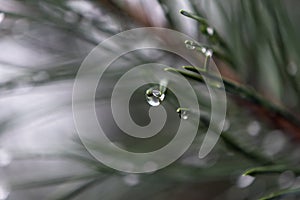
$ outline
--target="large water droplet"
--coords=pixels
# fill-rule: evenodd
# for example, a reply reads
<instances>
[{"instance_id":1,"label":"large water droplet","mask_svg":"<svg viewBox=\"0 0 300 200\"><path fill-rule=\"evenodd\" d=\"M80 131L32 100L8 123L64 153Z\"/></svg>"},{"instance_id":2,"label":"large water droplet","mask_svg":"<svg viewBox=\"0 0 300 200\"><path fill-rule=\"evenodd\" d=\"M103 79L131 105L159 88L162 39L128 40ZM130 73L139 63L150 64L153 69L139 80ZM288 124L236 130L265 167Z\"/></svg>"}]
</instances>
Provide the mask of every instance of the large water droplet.
<instances>
[{"instance_id":1,"label":"large water droplet","mask_svg":"<svg viewBox=\"0 0 300 200\"><path fill-rule=\"evenodd\" d=\"M186 40L185 43L187 49L189 49L194 50L196 47L194 42L189 40Z\"/></svg>"},{"instance_id":2,"label":"large water droplet","mask_svg":"<svg viewBox=\"0 0 300 200\"><path fill-rule=\"evenodd\" d=\"M146 94L146 99L149 105L154 106L159 106L162 101L164 100L165 96L165 95L161 90L156 87L152 87L147 90L145 96Z\"/></svg>"},{"instance_id":3,"label":"large water droplet","mask_svg":"<svg viewBox=\"0 0 300 200\"><path fill-rule=\"evenodd\" d=\"M214 29L210 27L206 27L208 28L206 30L208 34L212 36L214 33Z\"/></svg>"},{"instance_id":4,"label":"large water droplet","mask_svg":"<svg viewBox=\"0 0 300 200\"><path fill-rule=\"evenodd\" d=\"M139 175L135 174L129 174L125 176L124 175L123 180L125 183L126 184L130 186L134 186L138 184L140 182L139 177Z\"/></svg>"},{"instance_id":5,"label":"large water droplet","mask_svg":"<svg viewBox=\"0 0 300 200\"><path fill-rule=\"evenodd\" d=\"M254 182L255 178L255 177L247 175L241 175L238 179L236 184L238 184L236 185L240 188L245 188L249 186Z\"/></svg>"},{"instance_id":6,"label":"large water droplet","mask_svg":"<svg viewBox=\"0 0 300 200\"><path fill-rule=\"evenodd\" d=\"M8 197L10 193L10 191L8 187L7 186L7 185L0 183L0 200L6 200Z\"/></svg>"},{"instance_id":7,"label":"large water droplet","mask_svg":"<svg viewBox=\"0 0 300 200\"><path fill-rule=\"evenodd\" d=\"M0 167L4 167L10 164L12 160L12 158L10 154L4 149L0 149Z\"/></svg>"}]
</instances>

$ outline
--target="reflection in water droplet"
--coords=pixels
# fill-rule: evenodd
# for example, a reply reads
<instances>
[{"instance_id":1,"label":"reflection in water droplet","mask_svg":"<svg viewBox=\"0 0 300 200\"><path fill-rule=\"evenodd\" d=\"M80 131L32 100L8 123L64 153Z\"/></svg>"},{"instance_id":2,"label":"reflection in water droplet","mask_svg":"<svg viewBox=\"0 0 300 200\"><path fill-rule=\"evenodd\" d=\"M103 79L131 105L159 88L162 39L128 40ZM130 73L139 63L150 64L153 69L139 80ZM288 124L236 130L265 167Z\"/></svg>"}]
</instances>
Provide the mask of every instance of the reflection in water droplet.
<instances>
[{"instance_id":1,"label":"reflection in water droplet","mask_svg":"<svg viewBox=\"0 0 300 200\"><path fill-rule=\"evenodd\" d=\"M236 184L238 184L236 185L240 188L245 188L249 186L254 182L255 178L255 177L247 175L241 175L238 179Z\"/></svg>"},{"instance_id":2,"label":"reflection in water droplet","mask_svg":"<svg viewBox=\"0 0 300 200\"><path fill-rule=\"evenodd\" d=\"M259 123L260 122L254 121L252 122L248 125L247 130L248 134L252 136L257 136L259 133L261 129L261 127Z\"/></svg>"},{"instance_id":3,"label":"reflection in water droplet","mask_svg":"<svg viewBox=\"0 0 300 200\"><path fill-rule=\"evenodd\" d=\"M213 35L214 33L214 29L210 27L206 27L208 28L206 30L209 35Z\"/></svg>"},{"instance_id":4,"label":"reflection in water droplet","mask_svg":"<svg viewBox=\"0 0 300 200\"><path fill-rule=\"evenodd\" d=\"M4 167L10 164L12 160L12 158L10 154L4 149L0 149L0 167Z\"/></svg>"},{"instance_id":5,"label":"reflection in water droplet","mask_svg":"<svg viewBox=\"0 0 300 200\"><path fill-rule=\"evenodd\" d=\"M4 13L0 13L0 23L4 20L5 16L5 14Z\"/></svg>"},{"instance_id":6,"label":"reflection in water droplet","mask_svg":"<svg viewBox=\"0 0 300 200\"><path fill-rule=\"evenodd\" d=\"M8 197L10 193L10 192L7 186L3 184L0 183L0 200L6 200Z\"/></svg>"},{"instance_id":7,"label":"reflection in water droplet","mask_svg":"<svg viewBox=\"0 0 300 200\"><path fill-rule=\"evenodd\" d=\"M124 183L128 185L129 186L133 186L137 185L140 181L139 179L139 175L135 174L129 174L123 177L123 179Z\"/></svg>"},{"instance_id":8,"label":"reflection in water droplet","mask_svg":"<svg viewBox=\"0 0 300 200\"><path fill-rule=\"evenodd\" d=\"M295 174L291 171L286 171L281 174L280 175L278 179L278 183L280 188L283 189L285 189L291 187L295 181Z\"/></svg>"},{"instance_id":9,"label":"reflection in water droplet","mask_svg":"<svg viewBox=\"0 0 300 200\"><path fill-rule=\"evenodd\" d=\"M146 94L146 99L149 105L154 106L159 106L162 101L164 100L165 96L165 95L162 91L157 88L159 87L152 87L147 90L145 96Z\"/></svg>"},{"instance_id":10,"label":"reflection in water droplet","mask_svg":"<svg viewBox=\"0 0 300 200\"><path fill-rule=\"evenodd\" d=\"M187 49L191 49L192 50L196 48L195 45L195 43L193 41L187 40L186 39L185 44Z\"/></svg>"}]
</instances>

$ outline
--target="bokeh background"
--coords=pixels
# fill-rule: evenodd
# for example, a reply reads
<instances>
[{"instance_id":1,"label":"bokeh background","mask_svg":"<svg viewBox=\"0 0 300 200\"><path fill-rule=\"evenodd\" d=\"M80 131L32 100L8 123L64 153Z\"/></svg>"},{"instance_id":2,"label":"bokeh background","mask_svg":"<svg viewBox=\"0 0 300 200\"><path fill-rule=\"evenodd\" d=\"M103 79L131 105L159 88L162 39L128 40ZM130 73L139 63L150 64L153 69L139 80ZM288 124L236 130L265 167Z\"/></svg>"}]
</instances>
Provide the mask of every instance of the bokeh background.
<instances>
[{"instance_id":1,"label":"bokeh background","mask_svg":"<svg viewBox=\"0 0 300 200\"><path fill-rule=\"evenodd\" d=\"M275 0L271 1L251 0L148 0L0 0L0 200L79 199L102 199L106 200L129 199L167 199L216 200L223 199L234 200L267 198L282 199L300 199L300 150L299 146L300 132L299 114L300 110L300 82L299 78L300 46L299 2L295 0ZM77 70L84 59L92 49L102 41L120 32L134 28L151 26L169 28L186 34L213 50L213 60L224 78L236 86L227 91L227 114L223 135L217 145L207 157L200 159L196 156L208 123L202 123L199 127L199 134L190 149L179 160L167 167L150 174L131 174L115 171L101 164L90 156L78 138L72 116L72 89ZM160 138L140 144L131 138L123 136L112 119L109 100L114 83L127 71L136 65L152 62L159 62L185 72L186 77L198 92L201 111L209 115L210 105L206 87L203 83L191 76L194 72L182 69L181 65L186 65L185 61L170 53L154 50L141 50L124 56L114 62L107 72L102 85L97 91L96 98L97 113L99 120L111 134L109 138L121 147L136 151L147 151L161 146L169 141L180 120L176 110L178 103L174 94L170 93L163 103L168 112L168 122L163 131L167 133ZM140 126L149 123L148 113L149 106L144 98L148 85L142 87L134 94L130 108L132 117ZM247 169L262 167L260 171L247 176L243 175ZM181 8L189 12L190 18L180 13ZM184 43L177 48L187 48ZM113 51L119 44L106 51ZM199 57L204 55L199 51Z\"/></svg>"}]
</instances>

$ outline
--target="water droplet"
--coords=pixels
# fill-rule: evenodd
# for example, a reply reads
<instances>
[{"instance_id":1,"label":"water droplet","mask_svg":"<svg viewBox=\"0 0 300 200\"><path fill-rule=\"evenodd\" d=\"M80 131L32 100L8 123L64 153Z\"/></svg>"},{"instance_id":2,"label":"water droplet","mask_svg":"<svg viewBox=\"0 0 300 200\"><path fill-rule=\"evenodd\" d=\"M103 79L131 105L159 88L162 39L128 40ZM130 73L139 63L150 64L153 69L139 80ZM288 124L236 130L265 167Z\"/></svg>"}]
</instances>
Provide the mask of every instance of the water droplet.
<instances>
[{"instance_id":1,"label":"water droplet","mask_svg":"<svg viewBox=\"0 0 300 200\"><path fill-rule=\"evenodd\" d=\"M125 176L124 175L123 180L125 183L126 184L130 186L134 186L138 184L140 182L139 177L139 175L135 174L129 174Z\"/></svg>"},{"instance_id":2,"label":"water droplet","mask_svg":"<svg viewBox=\"0 0 300 200\"><path fill-rule=\"evenodd\" d=\"M295 174L291 171L286 171L282 173L281 173L278 179L278 183L280 188L283 189L285 189L291 187L295 181Z\"/></svg>"},{"instance_id":3,"label":"water droplet","mask_svg":"<svg viewBox=\"0 0 300 200\"><path fill-rule=\"evenodd\" d=\"M225 118L224 123L222 121L219 125L221 130L222 128L222 131L227 131L230 127L230 122L227 118L226 120Z\"/></svg>"},{"instance_id":4,"label":"water droplet","mask_svg":"<svg viewBox=\"0 0 300 200\"><path fill-rule=\"evenodd\" d=\"M11 155L4 149L0 149L0 167L4 167L7 166L11 163L12 159Z\"/></svg>"},{"instance_id":5,"label":"water droplet","mask_svg":"<svg viewBox=\"0 0 300 200\"><path fill-rule=\"evenodd\" d=\"M145 96L146 94L146 99L149 105L154 106L159 106L162 101L164 100L165 96L165 94L160 90L155 87L154 87L147 89Z\"/></svg>"},{"instance_id":6,"label":"water droplet","mask_svg":"<svg viewBox=\"0 0 300 200\"><path fill-rule=\"evenodd\" d=\"M193 41L187 40L186 39L185 44L187 49L195 50L193 49L197 48L195 47L195 43Z\"/></svg>"},{"instance_id":7,"label":"water droplet","mask_svg":"<svg viewBox=\"0 0 300 200\"><path fill-rule=\"evenodd\" d=\"M4 20L5 16L5 14L4 13L0 13L0 23Z\"/></svg>"},{"instance_id":8,"label":"water droplet","mask_svg":"<svg viewBox=\"0 0 300 200\"><path fill-rule=\"evenodd\" d=\"M288 72L291 76L295 76L297 74L298 68L296 64L297 63L292 62L287 66L287 70Z\"/></svg>"},{"instance_id":9,"label":"water droplet","mask_svg":"<svg viewBox=\"0 0 300 200\"><path fill-rule=\"evenodd\" d=\"M6 200L8 197L10 193L10 191L8 187L7 186L7 185L0 183L0 200Z\"/></svg>"},{"instance_id":10,"label":"water droplet","mask_svg":"<svg viewBox=\"0 0 300 200\"><path fill-rule=\"evenodd\" d=\"M206 51L202 53L205 53L205 56L210 57L212 57L213 53L214 52L210 49L206 49L208 50L204 50Z\"/></svg>"},{"instance_id":11,"label":"water droplet","mask_svg":"<svg viewBox=\"0 0 300 200\"><path fill-rule=\"evenodd\" d=\"M180 118L184 120L187 120L189 116L189 111L188 110L180 109L181 108L177 109L177 113L178 113Z\"/></svg>"},{"instance_id":12,"label":"water droplet","mask_svg":"<svg viewBox=\"0 0 300 200\"><path fill-rule=\"evenodd\" d=\"M208 28L206 30L208 34L212 36L214 33L214 29L210 27L206 27Z\"/></svg>"},{"instance_id":13,"label":"water droplet","mask_svg":"<svg viewBox=\"0 0 300 200\"><path fill-rule=\"evenodd\" d=\"M280 152L283 148L286 142L286 138L285 137L281 131L276 130L271 132L264 138L263 145L264 151L267 155L272 156Z\"/></svg>"},{"instance_id":14,"label":"water droplet","mask_svg":"<svg viewBox=\"0 0 300 200\"><path fill-rule=\"evenodd\" d=\"M249 186L254 182L255 178L255 177L247 175L241 175L238 179L236 184L238 184L236 185L240 188L245 188Z\"/></svg>"},{"instance_id":15,"label":"water droplet","mask_svg":"<svg viewBox=\"0 0 300 200\"><path fill-rule=\"evenodd\" d=\"M248 134L252 136L257 136L259 133L261 129L261 128L260 124L256 121L251 122L248 126L247 129Z\"/></svg>"},{"instance_id":16,"label":"water droplet","mask_svg":"<svg viewBox=\"0 0 300 200\"><path fill-rule=\"evenodd\" d=\"M203 48L202 46L201 51L204 55L205 54L207 50L204 46Z\"/></svg>"},{"instance_id":17,"label":"water droplet","mask_svg":"<svg viewBox=\"0 0 300 200\"><path fill-rule=\"evenodd\" d=\"M210 83L213 87L221 89L219 88L222 88L222 84L218 82L213 82L211 83Z\"/></svg>"}]
</instances>

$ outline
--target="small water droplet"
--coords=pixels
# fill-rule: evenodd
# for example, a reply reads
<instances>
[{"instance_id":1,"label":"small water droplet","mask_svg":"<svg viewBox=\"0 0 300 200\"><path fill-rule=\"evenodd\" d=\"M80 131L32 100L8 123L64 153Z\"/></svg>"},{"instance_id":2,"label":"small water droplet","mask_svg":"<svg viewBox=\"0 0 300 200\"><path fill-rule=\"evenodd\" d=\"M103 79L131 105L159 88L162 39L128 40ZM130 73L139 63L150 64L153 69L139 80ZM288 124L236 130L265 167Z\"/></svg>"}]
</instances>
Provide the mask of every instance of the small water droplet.
<instances>
[{"instance_id":1,"label":"small water droplet","mask_svg":"<svg viewBox=\"0 0 300 200\"><path fill-rule=\"evenodd\" d=\"M187 40L186 39L185 44L187 49L195 50L193 49L197 48L195 47L195 43L193 41Z\"/></svg>"},{"instance_id":2,"label":"small water droplet","mask_svg":"<svg viewBox=\"0 0 300 200\"><path fill-rule=\"evenodd\" d=\"M203 48L202 46L201 51L204 55L205 54L207 50L204 46Z\"/></svg>"},{"instance_id":3,"label":"small water droplet","mask_svg":"<svg viewBox=\"0 0 300 200\"><path fill-rule=\"evenodd\" d=\"M240 188L245 188L249 186L254 182L255 178L255 177L247 175L241 175L238 179L236 184L238 184L236 185Z\"/></svg>"},{"instance_id":4,"label":"small water droplet","mask_svg":"<svg viewBox=\"0 0 300 200\"><path fill-rule=\"evenodd\" d=\"M164 100L165 96L165 94L157 88L156 87L152 87L147 90L145 96L146 94L146 99L149 105L154 106L159 106L162 101Z\"/></svg>"},{"instance_id":5,"label":"small water droplet","mask_svg":"<svg viewBox=\"0 0 300 200\"><path fill-rule=\"evenodd\" d=\"M214 33L214 29L210 27L206 27L208 28L206 30L208 34L212 36Z\"/></svg>"},{"instance_id":6,"label":"small water droplet","mask_svg":"<svg viewBox=\"0 0 300 200\"><path fill-rule=\"evenodd\" d=\"M288 72L291 76L295 76L296 75L298 71L298 67L297 67L296 63L292 62L287 66L287 70Z\"/></svg>"},{"instance_id":7,"label":"small water droplet","mask_svg":"<svg viewBox=\"0 0 300 200\"><path fill-rule=\"evenodd\" d=\"M212 86L219 89L222 88L222 84L218 82L213 82L209 84L213 85Z\"/></svg>"},{"instance_id":8,"label":"small water droplet","mask_svg":"<svg viewBox=\"0 0 300 200\"><path fill-rule=\"evenodd\" d=\"M6 200L8 197L10 193L10 191L8 187L7 186L7 185L0 183L0 200Z\"/></svg>"},{"instance_id":9,"label":"small water droplet","mask_svg":"<svg viewBox=\"0 0 300 200\"><path fill-rule=\"evenodd\" d=\"M227 131L230 127L230 121L227 119L225 119L223 123L223 120L220 124L219 123L220 129L222 129L222 131Z\"/></svg>"},{"instance_id":10,"label":"small water droplet","mask_svg":"<svg viewBox=\"0 0 300 200\"><path fill-rule=\"evenodd\" d=\"M4 167L7 166L11 163L12 159L11 155L4 149L0 149L0 167Z\"/></svg>"},{"instance_id":11,"label":"small water droplet","mask_svg":"<svg viewBox=\"0 0 300 200\"><path fill-rule=\"evenodd\" d=\"M189 116L189 111L187 110L177 109L177 113L178 113L180 118L184 120L187 120Z\"/></svg>"},{"instance_id":12,"label":"small water droplet","mask_svg":"<svg viewBox=\"0 0 300 200\"><path fill-rule=\"evenodd\" d=\"M261 128L260 124L256 121L251 122L248 126L247 129L248 134L252 136L257 136L259 133L261 129Z\"/></svg>"},{"instance_id":13,"label":"small water droplet","mask_svg":"<svg viewBox=\"0 0 300 200\"><path fill-rule=\"evenodd\" d=\"M202 53L205 53L205 56L210 57L212 57L213 53L214 52L210 49L206 49L208 50L204 50L206 51Z\"/></svg>"},{"instance_id":14,"label":"small water droplet","mask_svg":"<svg viewBox=\"0 0 300 200\"><path fill-rule=\"evenodd\" d=\"M277 130L270 132L264 139L263 144L263 148L265 153L270 156L273 156L278 153L282 150L286 143L286 139L284 135L281 131Z\"/></svg>"},{"instance_id":15,"label":"small water droplet","mask_svg":"<svg viewBox=\"0 0 300 200\"><path fill-rule=\"evenodd\" d=\"M286 171L282 173L281 173L278 179L278 182L279 186L281 189L285 189L291 187L294 183L296 178L294 173L291 171Z\"/></svg>"},{"instance_id":16,"label":"small water droplet","mask_svg":"<svg viewBox=\"0 0 300 200\"><path fill-rule=\"evenodd\" d=\"M0 23L4 20L5 16L5 14L4 13L0 13Z\"/></svg>"},{"instance_id":17,"label":"small water droplet","mask_svg":"<svg viewBox=\"0 0 300 200\"><path fill-rule=\"evenodd\" d=\"M129 186L133 186L137 185L140 181L139 179L139 175L135 174L129 174L125 176L124 175L123 180L125 183L126 184Z\"/></svg>"}]
</instances>

